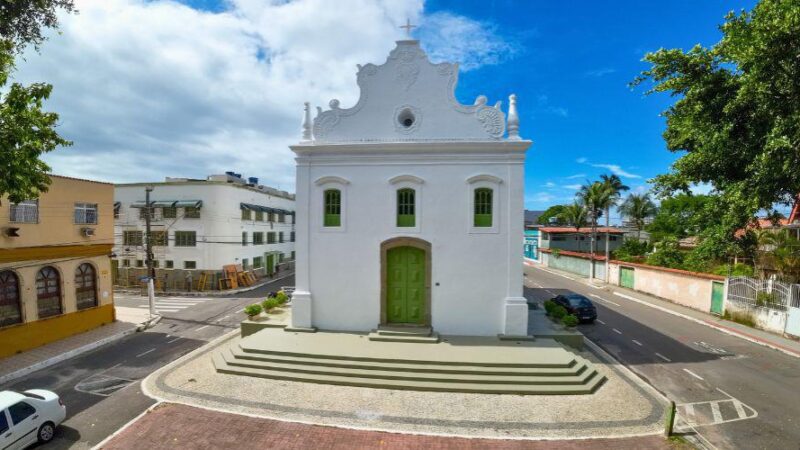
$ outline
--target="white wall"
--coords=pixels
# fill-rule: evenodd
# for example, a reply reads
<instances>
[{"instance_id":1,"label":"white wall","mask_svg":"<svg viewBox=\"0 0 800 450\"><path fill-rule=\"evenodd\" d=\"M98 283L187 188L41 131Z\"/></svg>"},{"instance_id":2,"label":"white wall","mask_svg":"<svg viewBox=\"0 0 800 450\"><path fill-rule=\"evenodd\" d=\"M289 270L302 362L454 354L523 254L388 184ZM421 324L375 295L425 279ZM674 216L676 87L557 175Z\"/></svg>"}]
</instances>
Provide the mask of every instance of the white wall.
<instances>
[{"instance_id":1,"label":"white wall","mask_svg":"<svg viewBox=\"0 0 800 450\"><path fill-rule=\"evenodd\" d=\"M160 219L160 210L156 210L157 220L152 222L152 230L169 230L170 241L168 247L154 247L157 260L173 260L175 268L183 268L184 261L195 261L199 270L221 270L223 265L241 263L246 257L251 267L255 256L263 256L265 252L279 251L289 256L294 249L294 243L290 242L290 234L294 227L291 222L291 217L287 216L286 223L243 221L241 215L240 202L283 209L290 211L295 209L293 200L256 191L240 185L202 182L179 183L154 183L151 201L170 200L203 200L199 219L182 218L182 211L178 209L178 219ZM115 202L121 202L120 216L115 221L115 252L119 259L145 259L144 248L132 248L123 246L123 230L145 230L144 220L139 220L139 209L130 207L132 203L145 201L144 184L115 186ZM197 236L197 247L174 247L174 231L195 231ZM284 232L285 243L267 245L266 232ZM265 232L264 245L252 246L252 234L257 231ZM241 235L244 230L248 233L248 246L241 246ZM136 264L132 260L131 268Z\"/></svg>"},{"instance_id":2,"label":"white wall","mask_svg":"<svg viewBox=\"0 0 800 450\"><path fill-rule=\"evenodd\" d=\"M523 151L478 155L453 152L439 158L431 147L428 153L392 154L389 164L354 155L325 153L324 159L314 157L300 163L298 182L298 222L308 218L308 254L298 253L298 290L304 291L303 281L307 270L308 288L312 298L312 324L323 329L352 330L371 330L380 323L380 245L387 239L402 236L419 238L432 243L432 273L431 304L432 326L442 334L493 335L503 332L504 298L522 296L522 256L520 249L523 231ZM406 185L392 185L389 180L399 175L412 175L424 181L417 187L417 229L396 228L396 190ZM492 186L494 193L493 227L488 230L472 229L472 200L474 187ZM340 230L323 228L323 190L336 186L343 192L343 225ZM481 174L494 176L501 180L499 184L481 180L471 186L466 179ZM315 181L329 176L342 177L348 184L332 183L317 185Z\"/></svg>"}]
</instances>

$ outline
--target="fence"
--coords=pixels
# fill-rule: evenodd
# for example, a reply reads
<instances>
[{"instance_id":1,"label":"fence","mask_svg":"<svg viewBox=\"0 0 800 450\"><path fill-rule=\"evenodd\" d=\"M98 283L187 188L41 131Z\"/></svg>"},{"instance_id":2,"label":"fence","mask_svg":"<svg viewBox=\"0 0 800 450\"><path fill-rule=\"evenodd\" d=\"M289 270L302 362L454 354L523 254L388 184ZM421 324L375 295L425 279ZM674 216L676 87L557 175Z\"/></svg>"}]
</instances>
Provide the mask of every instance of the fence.
<instances>
[{"instance_id":1,"label":"fence","mask_svg":"<svg viewBox=\"0 0 800 450\"><path fill-rule=\"evenodd\" d=\"M737 276L728 279L728 294L726 300L726 310L731 313L743 313L752 319L757 327L778 333L786 333L794 335L800 334L800 326L797 317L800 312L800 285L794 284L771 278L766 279Z\"/></svg>"}]
</instances>

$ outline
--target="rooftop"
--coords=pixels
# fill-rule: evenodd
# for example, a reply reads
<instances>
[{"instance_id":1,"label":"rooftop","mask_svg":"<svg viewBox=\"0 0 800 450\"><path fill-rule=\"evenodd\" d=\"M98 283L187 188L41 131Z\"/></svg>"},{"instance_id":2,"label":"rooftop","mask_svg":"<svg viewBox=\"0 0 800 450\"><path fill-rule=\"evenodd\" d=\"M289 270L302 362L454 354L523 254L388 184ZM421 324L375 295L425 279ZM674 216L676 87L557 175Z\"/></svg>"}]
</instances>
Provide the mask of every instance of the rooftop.
<instances>
[{"instance_id":1,"label":"rooftop","mask_svg":"<svg viewBox=\"0 0 800 450\"><path fill-rule=\"evenodd\" d=\"M115 184L116 187L153 186L176 185L205 185L209 184L228 185L239 188L247 189L267 195L286 198L291 200L295 200L295 195L286 191L260 184L258 178L252 177L245 178L240 174L232 172L227 172L224 174L210 175L203 179L171 177L166 177L163 182L149 182L123 183Z\"/></svg>"}]
</instances>

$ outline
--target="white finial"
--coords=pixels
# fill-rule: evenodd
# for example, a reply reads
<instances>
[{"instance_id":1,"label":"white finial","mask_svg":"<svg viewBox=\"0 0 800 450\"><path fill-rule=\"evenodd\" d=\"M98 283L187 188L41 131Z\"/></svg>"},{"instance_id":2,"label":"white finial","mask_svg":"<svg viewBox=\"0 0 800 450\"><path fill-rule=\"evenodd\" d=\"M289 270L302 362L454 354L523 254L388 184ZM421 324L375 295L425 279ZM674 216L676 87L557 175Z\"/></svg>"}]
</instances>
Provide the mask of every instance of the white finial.
<instances>
[{"instance_id":1,"label":"white finial","mask_svg":"<svg viewBox=\"0 0 800 450\"><path fill-rule=\"evenodd\" d=\"M304 119L302 125L303 132L302 135L304 141L308 141L312 140L312 135L310 113L310 106L309 102L304 102Z\"/></svg>"},{"instance_id":2,"label":"white finial","mask_svg":"<svg viewBox=\"0 0 800 450\"><path fill-rule=\"evenodd\" d=\"M407 37L411 38L411 29L417 27L416 25L412 25L410 21L411 20L407 18L407 20L406 25L400 26L399 28L405 29L407 34Z\"/></svg>"},{"instance_id":3,"label":"white finial","mask_svg":"<svg viewBox=\"0 0 800 450\"><path fill-rule=\"evenodd\" d=\"M516 102L516 95L512 94L509 98L510 105L509 108L509 112L507 121L508 139L511 140L521 140L519 133L519 119L517 111Z\"/></svg>"}]
</instances>

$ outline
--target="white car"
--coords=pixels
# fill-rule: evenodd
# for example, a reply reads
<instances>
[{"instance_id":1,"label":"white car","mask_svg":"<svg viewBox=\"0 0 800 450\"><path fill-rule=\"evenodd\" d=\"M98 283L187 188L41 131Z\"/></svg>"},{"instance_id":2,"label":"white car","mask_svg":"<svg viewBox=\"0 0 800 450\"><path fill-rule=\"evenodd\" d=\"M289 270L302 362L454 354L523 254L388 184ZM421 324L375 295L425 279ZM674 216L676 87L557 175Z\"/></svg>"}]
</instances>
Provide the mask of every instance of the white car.
<instances>
[{"instance_id":1,"label":"white car","mask_svg":"<svg viewBox=\"0 0 800 450\"><path fill-rule=\"evenodd\" d=\"M0 391L0 450L12 450L23 449L32 444L39 442L46 443L53 439L56 427L63 422L66 416L66 408L58 395L50 391L34 389L19 393L11 391Z\"/></svg>"}]
</instances>

